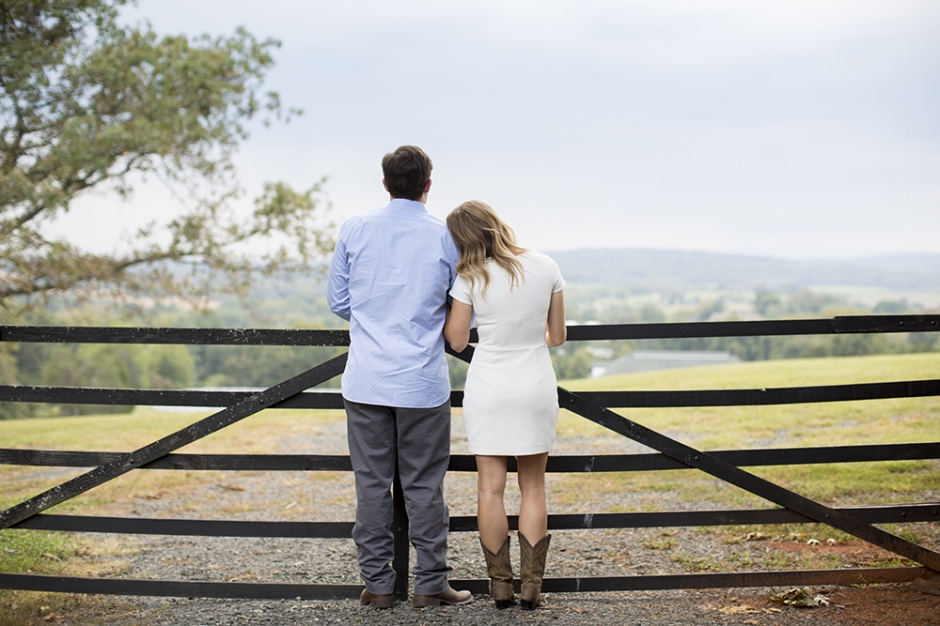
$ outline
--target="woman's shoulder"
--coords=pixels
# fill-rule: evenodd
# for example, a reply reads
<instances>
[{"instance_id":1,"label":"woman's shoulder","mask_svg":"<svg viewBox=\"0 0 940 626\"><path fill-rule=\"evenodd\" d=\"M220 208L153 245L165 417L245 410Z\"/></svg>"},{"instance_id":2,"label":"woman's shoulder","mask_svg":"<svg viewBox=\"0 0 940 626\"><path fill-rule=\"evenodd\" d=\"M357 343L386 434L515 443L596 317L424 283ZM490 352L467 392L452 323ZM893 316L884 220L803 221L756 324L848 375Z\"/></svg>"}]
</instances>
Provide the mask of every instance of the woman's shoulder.
<instances>
[{"instance_id":1,"label":"woman's shoulder","mask_svg":"<svg viewBox=\"0 0 940 626\"><path fill-rule=\"evenodd\" d=\"M546 254L532 249L526 249L520 256L520 257L528 260L533 263L551 267L557 267L557 263L552 258Z\"/></svg>"}]
</instances>

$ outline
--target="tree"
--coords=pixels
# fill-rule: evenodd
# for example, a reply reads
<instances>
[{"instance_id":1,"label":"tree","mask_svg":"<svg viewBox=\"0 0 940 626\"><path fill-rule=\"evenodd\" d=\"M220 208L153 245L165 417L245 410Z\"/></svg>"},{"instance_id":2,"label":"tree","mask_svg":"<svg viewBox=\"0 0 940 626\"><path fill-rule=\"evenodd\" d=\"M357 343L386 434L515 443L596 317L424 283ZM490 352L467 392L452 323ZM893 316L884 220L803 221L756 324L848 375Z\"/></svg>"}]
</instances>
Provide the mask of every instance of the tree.
<instances>
[{"instance_id":1,"label":"tree","mask_svg":"<svg viewBox=\"0 0 940 626\"><path fill-rule=\"evenodd\" d=\"M43 363L40 384L51 386L122 388L152 388L161 389L184 388L194 384L195 364L186 347L177 345L148 346L125 344L112 345L94 344L69 345L57 344L51 347L48 360ZM106 405L58 405L58 409L62 414L77 415L132 412L134 406Z\"/></svg>"},{"instance_id":2,"label":"tree","mask_svg":"<svg viewBox=\"0 0 940 626\"><path fill-rule=\"evenodd\" d=\"M785 311L784 303L778 295L772 292L764 290L757 293L755 297L754 308L763 318L768 319L776 318L782 316Z\"/></svg>"},{"instance_id":3,"label":"tree","mask_svg":"<svg viewBox=\"0 0 940 626\"><path fill-rule=\"evenodd\" d=\"M58 294L175 295L200 303L214 290L245 294L255 274L303 270L332 247L332 226L324 220L325 204L320 183L300 192L283 183L267 183L249 216L240 216L233 201L243 196L233 165L233 153L248 134L245 123L259 116L266 123L288 119L299 111L283 109L276 92L260 92L264 76L273 63L271 53L280 43L271 39L260 41L241 28L232 37L158 37L148 24L121 25L118 13L127 0L3 0L0 9L0 305L35 304ZM183 208L180 215L162 222L154 222L134 233L126 247L109 254L91 253L67 241L46 236L47 226L68 211L74 199L93 190L112 190L126 198L132 194L133 173L155 177L169 185ZM264 242L266 253L250 257L245 242Z\"/></svg>"},{"instance_id":4,"label":"tree","mask_svg":"<svg viewBox=\"0 0 940 626\"><path fill-rule=\"evenodd\" d=\"M17 376L17 367L16 356L11 348L10 344L0 343L0 380L5 384L16 384L19 382ZM27 413L22 404L10 402L0 402L0 420L21 417Z\"/></svg>"},{"instance_id":5,"label":"tree","mask_svg":"<svg viewBox=\"0 0 940 626\"><path fill-rule=\"evenodd\" d=\"M593 358L586 348L580 347L569 353L567 350L563 349L554 350L552 354L552 360L556 375L559 380L571 380L589 377L591 373L593 362Z\"/></svg>"}]
</instances>

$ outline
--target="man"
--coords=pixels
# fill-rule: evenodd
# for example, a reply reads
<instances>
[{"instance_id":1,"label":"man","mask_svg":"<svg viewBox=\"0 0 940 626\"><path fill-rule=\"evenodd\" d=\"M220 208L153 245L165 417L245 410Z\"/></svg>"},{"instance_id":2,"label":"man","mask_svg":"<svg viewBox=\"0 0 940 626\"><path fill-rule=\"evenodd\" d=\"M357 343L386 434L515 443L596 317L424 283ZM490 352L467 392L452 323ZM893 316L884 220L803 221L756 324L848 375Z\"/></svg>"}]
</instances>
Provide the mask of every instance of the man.
<instances>
[{"instance_id":1,"label":"man","mask_svg":"<svg viewBox=\"0 0 940 626\"><path fill-rule=\"evenodd\" d=\"M442 332L446 314L446 297L456 275L458 253L444 223L428 214L424 206L431 184L431 160L419 147L403 146L383 158L384 185L392 200L385 208L350 218L341 228L329 272L328 299L331 311L350 322L351 345L342 384L351 459L356 480L357 510L353 532L364 588L360 601L375 608L391 608L394 582L391 485L398 465L409 522L409 538L416 551L413 606L470 603L471 593L453 590L448 583L447 544L449 513L443 498L443 480L450 459L450 388Z\"/></svg>"}]
</instances>

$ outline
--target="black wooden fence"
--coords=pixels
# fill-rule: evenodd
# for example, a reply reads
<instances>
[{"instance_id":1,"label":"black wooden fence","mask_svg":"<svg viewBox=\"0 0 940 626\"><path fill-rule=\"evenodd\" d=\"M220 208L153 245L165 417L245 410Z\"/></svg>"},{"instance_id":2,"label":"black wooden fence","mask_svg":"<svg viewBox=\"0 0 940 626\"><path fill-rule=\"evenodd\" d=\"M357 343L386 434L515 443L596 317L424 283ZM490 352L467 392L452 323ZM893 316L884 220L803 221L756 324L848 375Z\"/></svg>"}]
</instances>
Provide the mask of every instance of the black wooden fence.
<instances>
[{"instance_id":1,"label":"black wooden fence","mask_svg":"<svg viewBox=\"0 0 940 626\"><path fill-rule=\"evenodd\" d=\"M654 454L549 457L548 472L621 472L695 468L777 504L779 508L706 511L565 514L548 516L550 530L767 524L824 523L916 562L921 566L818 570L563 578L547 578L542 589L552 592L903 582L940 569L940 554L878 528L876 524L940 521L940 502L925 502L882 506L830 508L740 469L750 466L940 459L940 442L782 449L699 451L617 414L611 408L743 406L867 400L940 395L940 378L922 380L826 386L721 390L572 392L559 387L559 402L563 408L658 451ZM92 404L228 407L156 442L129 453L56 451L0 448L0 464L93 467L89 471L0 513L0 529L18 529L170 535L299 538L349 538L353 523L236 521L122 518L42 514L47 509L134 469L306 471L350 471L349 457L322 455L209 455L173 454L177 449L266 408L342 409L341 397L335 392L306 391L343 372L345 353L260 393L16 386L0 386L0 401ZM808 320L577 326L568 328L568 341L911 332L940 331L940 315L858 316ZM347 331L323 330L121 328L0 326L0 342L346 346L350 341ZM0 572L0 588L58 592L191 597L330 599L357 595L362 586L346 585L140 580L65 577ZM403 498L395 485L396 596L407 597L409 548ZM453 455L451 471L476 471L473 456ZM451 532L476 531L475 517L452 517ZM485 579L452 581L461 588L484 594L489 586ZM451 403L461 407L463 393L454 391ZM456 356L469 361L473 347Z\"/></svg>"}]
</instances>

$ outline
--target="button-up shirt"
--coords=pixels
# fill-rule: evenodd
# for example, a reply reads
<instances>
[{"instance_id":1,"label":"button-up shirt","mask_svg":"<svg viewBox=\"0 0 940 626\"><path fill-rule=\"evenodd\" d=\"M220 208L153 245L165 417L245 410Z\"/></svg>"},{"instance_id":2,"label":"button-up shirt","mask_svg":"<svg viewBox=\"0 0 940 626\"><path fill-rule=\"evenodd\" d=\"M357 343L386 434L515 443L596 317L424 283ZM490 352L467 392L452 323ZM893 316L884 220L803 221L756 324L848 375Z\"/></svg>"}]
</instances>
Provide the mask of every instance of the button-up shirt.
<instances>
[{"instance_id":1,"label":"button-up shirt","mask_svg":"<svg viewBox=\"0 0 940 626\"><path fill-rule=\"evenodd\" d=\"M359 403L406 408L427 408L439 406L449 400L450 386L444 352L443 326L445 321L447 292L454 283L459 255L445 224L428 214L422 202L394 198L387 207L350 218L341 228L329 271L328 300L331 311L350 322L351 347L342 383L343 398Z\"/></svg>"}]
</instances>

